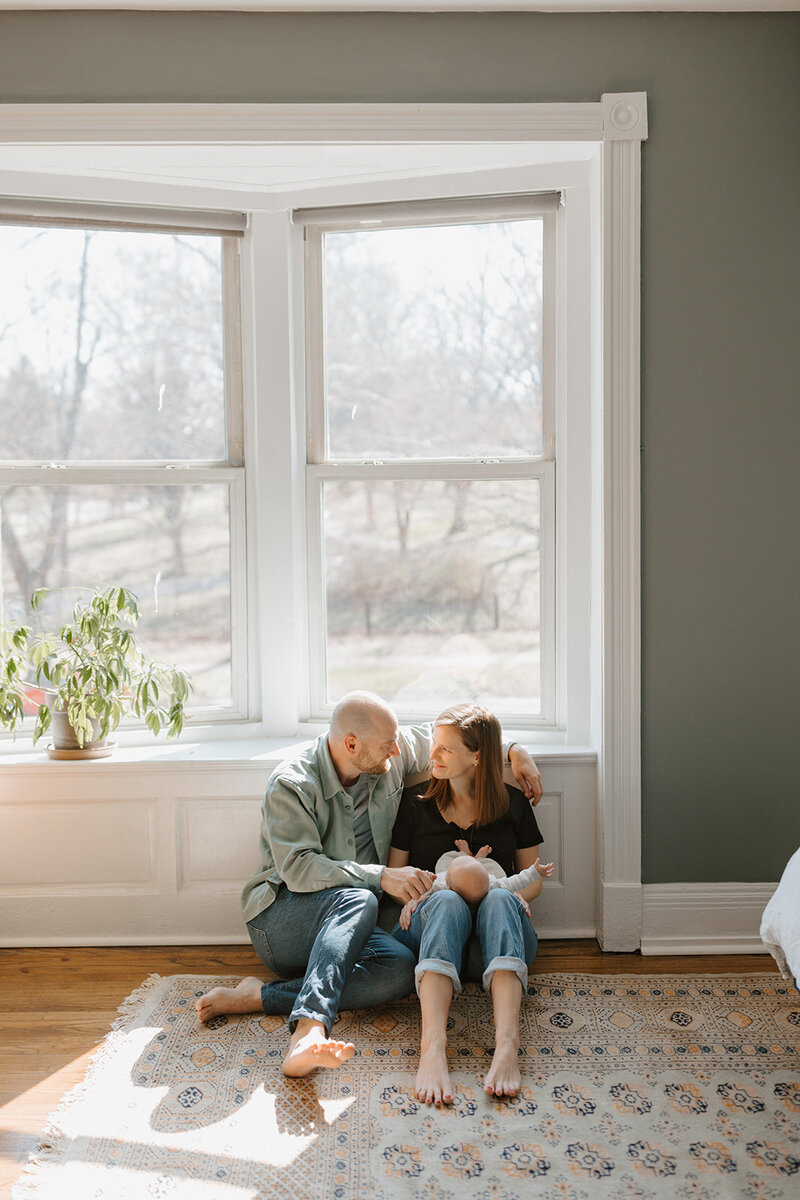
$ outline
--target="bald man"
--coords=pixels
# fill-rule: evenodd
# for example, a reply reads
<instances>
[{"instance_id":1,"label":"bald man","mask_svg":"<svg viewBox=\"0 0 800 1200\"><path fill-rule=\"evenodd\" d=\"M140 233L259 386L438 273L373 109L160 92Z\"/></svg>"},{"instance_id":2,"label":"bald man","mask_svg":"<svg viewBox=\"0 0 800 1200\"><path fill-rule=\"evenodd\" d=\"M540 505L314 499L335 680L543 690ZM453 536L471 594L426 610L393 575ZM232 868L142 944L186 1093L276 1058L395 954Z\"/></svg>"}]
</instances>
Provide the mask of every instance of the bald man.
<instances>
[{"instance_id":1,"label":"bald man","mask_svg":"<svg viewBox=\"0 0 800 1200\"><path fill-rule=\"evenodd\" d=\"M434 876L415 867L390 868L385 865L405 777L425 771L429 760L431 725L399 728L395 713L378 695L361 691L347 694L333 710L330 729L297 758L282 764L269 779L262 810L259 871L246 885L242 894L243 912L253 946L264 964L283 980L267 983L249 976L235 988L214 988L197 1002L198 1015L204 1023L217 1014L259 1012L288 1015L291 1040L282 1068L286 1076L301 1077L320 1067L338 1067L354 1054L354 1044L330 1037L339 1010L370 1007L401 998L414 990L414 955L375 924L381 892L403 904L427 894ZM517 783L535 803L541 793L541 779L532 758L522 746L512 743L505 748Z\"/></svg>"}]
</instances>

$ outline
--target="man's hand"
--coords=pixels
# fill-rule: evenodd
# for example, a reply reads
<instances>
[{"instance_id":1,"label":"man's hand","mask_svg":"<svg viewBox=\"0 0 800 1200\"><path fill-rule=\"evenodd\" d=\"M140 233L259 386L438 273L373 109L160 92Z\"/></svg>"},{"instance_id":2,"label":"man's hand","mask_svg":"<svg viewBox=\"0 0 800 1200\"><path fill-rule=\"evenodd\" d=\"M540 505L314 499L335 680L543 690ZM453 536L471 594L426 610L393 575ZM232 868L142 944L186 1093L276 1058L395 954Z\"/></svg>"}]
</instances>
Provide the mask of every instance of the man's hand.
<instances>
[{"instance_id":1,"label":"man's hand","mask_svg":"<svg viewBox=\"0 0 800 1200\"><path fill-rule=\"evenodd\" d=\"M513 893L523 906L526 914L530 919L530 909L528 901L524 898L520 892Z\"/></svg>"},{"instance_id":2,"label":"man's hand","mask_svg":"<svg viewBox=\"0 0 800 1200\"><path fill-rule=\"evenodd\" d=\"M539 803L543 793L543 787L540 773L534 761L526 749L519 743L514 743L509 750L509 761L513 775L519 787L527 798L531 800L534 807Z\"/></svg>"},{"instance_id":3,"label":"man's hand","mask_svg":"<svg viewBox=\"0 0 800 1200\"><path fill-rule=\"evenodd\" d=\"M403 903L413 900L417 900L429 891L435 878L433 873L410 866L404 867L384 868L381 875L380 885L383 891Z\"/></svg>"}]
</instances>

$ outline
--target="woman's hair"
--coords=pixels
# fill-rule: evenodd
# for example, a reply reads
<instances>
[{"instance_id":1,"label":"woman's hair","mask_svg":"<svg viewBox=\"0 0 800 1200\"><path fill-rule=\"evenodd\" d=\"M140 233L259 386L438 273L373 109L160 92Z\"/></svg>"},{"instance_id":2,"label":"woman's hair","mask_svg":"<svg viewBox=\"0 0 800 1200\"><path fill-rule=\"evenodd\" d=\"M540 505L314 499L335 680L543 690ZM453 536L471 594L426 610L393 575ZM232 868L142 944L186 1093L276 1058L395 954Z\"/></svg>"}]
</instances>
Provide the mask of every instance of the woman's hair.
<instances>
[{"instance_id":1,"label":"woman's hair","mask_svg":"<svg viewBox=\"0 0 800 1200\"><path fill-rule=\"evenodd\" d=\"M508 809L509 801L503 778L503 763L501 727L497 718L482 706L474 704L462 704L448 708L435 719L434 726L446 725L457 729L465 747L478 755L475 780L475 825L483 826L505 814ZM434 799L441 813L447 807L450 796L450 785L446 779L439 780L432 778L422 799Z\"/></svg>"}]
</instances>

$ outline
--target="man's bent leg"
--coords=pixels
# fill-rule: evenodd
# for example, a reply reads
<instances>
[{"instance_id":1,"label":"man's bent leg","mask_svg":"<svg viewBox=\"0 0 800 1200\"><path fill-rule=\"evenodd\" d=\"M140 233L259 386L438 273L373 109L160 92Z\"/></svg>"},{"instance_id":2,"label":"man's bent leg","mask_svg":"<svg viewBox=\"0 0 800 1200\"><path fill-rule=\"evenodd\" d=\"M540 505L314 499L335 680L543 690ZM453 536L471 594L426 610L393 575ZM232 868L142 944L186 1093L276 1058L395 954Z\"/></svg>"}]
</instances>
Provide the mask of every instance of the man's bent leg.
<instances>
[{"instance_id":1,"label":"man's bent leg","mask_svg":"<svg viewBox=\"0 0 800 1200\"><path fill-rule=\"evenodd\" d=\"M317 921L310 931L313 937L303 978L265 984L262 993L263 1008L266 1013L289 1013L292 1032L299 1020L306 1018L320 1022L328 1035L341 1005L343 992L374 931L377 912L377 897L365 889L341 888L313 894L317 901ZM273 941L273 952L278 970L283 966ZM300 948L295 944L290 952L296 954ZM311 906L299 904L297 909Z\"/></svg>"},{"instance_id":2,"label":"man's bent leg","mask_svg":"<svg viewBox=\"0 0 800 1200\"><path fill-rule=\"evenodd\" d=\"M350 919L361 908L366 919L361 921L357 941L351 949L358 957L363 945L366 970L359 971L355 994L348 997L348 1006L380 1002L407 992L408 960L392 953L386 953L379 938L376 948L370 945L377 903L372 893L361 889L333 889L312 893L293 893L283 886L272 905L247 924L254 949L270 972L291 977L279 983L266 983L251 977L242 981L236 988L214 988L198 1002L198 1014L203 1022L220 1013L260 1012L291 1014L303 988L319 936L331 919L336 923L337 896L349 897ZM312 1015L328 1028L330 1003L320 1012ZM370 981L374 975L376 1000L359 999L370 995ZM340 929L334 940L340 948L348 932Z\"/></svg>"}]
</instances>

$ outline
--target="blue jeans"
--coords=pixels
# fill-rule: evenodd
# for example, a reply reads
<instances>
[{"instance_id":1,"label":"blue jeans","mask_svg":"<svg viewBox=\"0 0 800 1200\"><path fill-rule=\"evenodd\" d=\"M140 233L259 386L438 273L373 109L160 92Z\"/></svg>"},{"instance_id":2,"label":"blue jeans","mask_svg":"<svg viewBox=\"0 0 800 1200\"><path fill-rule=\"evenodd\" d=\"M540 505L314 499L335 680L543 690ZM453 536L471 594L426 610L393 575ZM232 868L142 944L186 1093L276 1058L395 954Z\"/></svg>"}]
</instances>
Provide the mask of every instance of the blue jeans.
<instances>
[{"instance_id":1,"label":"blue jeans","mask_svg":"<svg viewBox=\"0 0 800 1200\"><path fill-rule=\"evenodd\" d=\"M378 909L378 897L364 888L335 888L309 893L293 893L283 885L272 904L247 924L255 951L269 969L285 979L263 984L261 996L264 1013L290 1015L290 1028L293 1032L299 1018L310 1018L322 1022L329 1036L339 1010L370 1007L400 999L413 991L415 958L411 951L399 944L390 934L375 926Z\"/></svg>"},{"instance_id":2,"label":"blue jeans","mask_svg":"<svg viewBox=\"0 0 800 1200\"><path fill-rule=\"evenodd\" d=\"M398 924L393 931L393 936L412 951L419 960L415 970L417 989L422 975L428 970L449 976L457 993L461 987L460 975L465 946L473 929L473 919L471 907L454 891L442 890L433 893L420 904L413 916L409 930L403 931ZM535 960L538 942L534 929L520 901L509 891L498 888L489 891L478 907L474 919L474 929L480 946L483 968L481 980L488 991L495 970L512 970L519 976L524 991L527 985L527 968Z\"/></svg>"}]
</instances>

